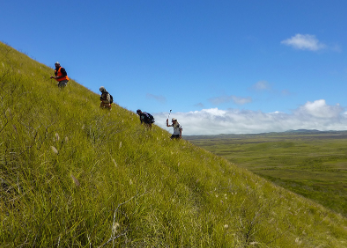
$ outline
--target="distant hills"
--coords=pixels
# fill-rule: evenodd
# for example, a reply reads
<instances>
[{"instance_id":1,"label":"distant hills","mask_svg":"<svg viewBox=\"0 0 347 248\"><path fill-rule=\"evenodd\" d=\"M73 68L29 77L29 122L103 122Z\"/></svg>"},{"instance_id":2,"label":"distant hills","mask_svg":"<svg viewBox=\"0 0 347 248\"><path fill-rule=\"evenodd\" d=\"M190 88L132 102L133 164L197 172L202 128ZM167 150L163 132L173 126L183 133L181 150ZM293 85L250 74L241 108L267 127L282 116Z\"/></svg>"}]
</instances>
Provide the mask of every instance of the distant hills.
<instances>
[{"instance_id":1,"label":"distant hills","mask_svg":"<svg viewBox=\"0 0 347 248\"><path fill-rule=\"evenodd\" d=\"M295 130L288 130L283 133L321 133L340 132L342 131L327 130L329 131L322 131L315 129L299 129Z\"/></svg>"},{"instance_id":2,"label":"distant hills","mask_svg":"<svg viewBox=\"0 0 347 248\"><path fill-rule=\"evenodd\" d=\"M284 132L286 133L314 133L321 132L320 130L314 129L298 129L294 130L288 130Z\"/></svg>"}]
</instances>

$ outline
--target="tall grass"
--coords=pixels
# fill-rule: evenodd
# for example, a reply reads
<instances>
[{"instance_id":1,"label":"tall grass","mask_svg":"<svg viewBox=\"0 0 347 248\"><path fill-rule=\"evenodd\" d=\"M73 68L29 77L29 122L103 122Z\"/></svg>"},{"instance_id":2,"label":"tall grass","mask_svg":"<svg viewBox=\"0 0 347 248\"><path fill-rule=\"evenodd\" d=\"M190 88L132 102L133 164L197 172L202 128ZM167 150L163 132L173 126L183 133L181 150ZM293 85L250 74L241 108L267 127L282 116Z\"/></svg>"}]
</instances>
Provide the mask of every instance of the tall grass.
<instances>
[{"instance_id":1,"label":"tall grass","mask_svg":"<svg viewBox=\"0 0 347 248\"><path fill-rule=\"evenodd\" d=\"M117 105L110 112L99 109L98 96L72 80L65 89L59 89L48 79L53 70L0 43L0 189L0 247L347 247L347 220L310 201L291 193L184 140L170 141L170 134L156 126L149 130L140 124L137 115Z\"/></svg>"}]
</instances>

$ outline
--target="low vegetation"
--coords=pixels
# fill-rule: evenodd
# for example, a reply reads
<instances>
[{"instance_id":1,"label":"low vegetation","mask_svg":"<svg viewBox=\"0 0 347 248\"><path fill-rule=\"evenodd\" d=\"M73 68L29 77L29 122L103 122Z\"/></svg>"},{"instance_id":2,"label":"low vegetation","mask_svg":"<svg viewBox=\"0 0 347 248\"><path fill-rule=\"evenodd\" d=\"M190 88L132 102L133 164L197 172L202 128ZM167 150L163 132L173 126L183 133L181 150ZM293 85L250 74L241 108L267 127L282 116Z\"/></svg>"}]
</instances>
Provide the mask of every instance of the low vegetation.
<instances>
[{"instance_id":1,"label":"low vegetation","mask_svg":"<svg viewBox=\"0 0 347 248\"><path fill-rule=\"evenodd\" d=\"M347 132L337 131L335 132L303 132L277 133L257 135L245 135L223 136L207 137L209 136L190 137L193 143L227 159L232 162L276 183L276 184L317 202L347 217Z\"/></svg>"},{"instance_id":2,"label":"low vegetation","mask_svg":"<svg viewBox=\"0 0 347 248\"><path fill-rule=\"evenodd\" d=\"M48 78L54 70L31 59L0 42L0 226L0 247L282 247L347 247L347 219L315 203L284 189L185 140L169 141L170 134L156 126L149 130L139 124L138 115L115 104L111 112L99 109L98 95L71 80L65 89L60 89Z\"/></svg>"}]
</instances>

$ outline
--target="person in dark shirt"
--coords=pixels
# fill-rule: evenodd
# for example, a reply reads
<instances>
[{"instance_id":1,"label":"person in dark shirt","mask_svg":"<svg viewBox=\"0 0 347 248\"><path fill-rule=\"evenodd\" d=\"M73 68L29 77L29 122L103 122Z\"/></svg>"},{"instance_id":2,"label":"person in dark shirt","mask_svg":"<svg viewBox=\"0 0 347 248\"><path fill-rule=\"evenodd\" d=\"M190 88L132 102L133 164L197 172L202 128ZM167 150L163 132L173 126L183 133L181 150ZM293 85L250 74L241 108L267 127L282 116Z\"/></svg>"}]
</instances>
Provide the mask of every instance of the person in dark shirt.
<instances>
[{"instance_id":1,"label":"person in dark shirt","mask_svg":"<svg viewBox=\"0 0 347 248\"><path fill-rule=\"evenodd\" d=\"M52 79L53 77L58 83L58 87L62 88L66 86L69 80L69 76L68 78L66 71L63 67L61 67L59 62L56 62L55 65L55 73L54 71L55 76L51 76L50 78Z\"/></svg>"},{"instance_id":2,"label":"person in dark shirt","mask_svg":"<svg viewBox=\"0 0 347 248\"><path fill-rule=\"evenodd\" d=\"M152 127L152 123L156 122L155 121L154 118L150 113L144 112L142 112L139 108L137 111L137 115L138 114L140 118L141 124L144 123L150 128Z\"/></svg>"}]
</instances>

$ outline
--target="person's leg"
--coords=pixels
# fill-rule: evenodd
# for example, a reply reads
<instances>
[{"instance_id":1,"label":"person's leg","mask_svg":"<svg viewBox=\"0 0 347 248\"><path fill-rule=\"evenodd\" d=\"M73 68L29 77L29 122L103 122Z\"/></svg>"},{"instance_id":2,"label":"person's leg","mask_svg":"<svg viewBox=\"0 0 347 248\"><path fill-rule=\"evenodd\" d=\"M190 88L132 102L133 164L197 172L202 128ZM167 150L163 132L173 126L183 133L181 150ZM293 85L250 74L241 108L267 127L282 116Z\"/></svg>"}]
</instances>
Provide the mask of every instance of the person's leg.
<instances>
[{"instance_id":1,"label":"person's leg","mask_svg":"<svg viewBox=\"0 0 347 248\"><path fill-rule=\"evenodd\" d=\"M151 129L151 123L146 120L143 121L146 127L147 128Z\"/></svg>"},{"instance_id":2,"label":"person's leg","mask_svg":"<svg viewBox=\"0 0 347 248\"><path fill-rule=\"evenodd\" d=\"M58 84L58 87L63 88L67 85L68 80L62 80L64 81L60 81Z\"/></svg>"}]
</instances>

